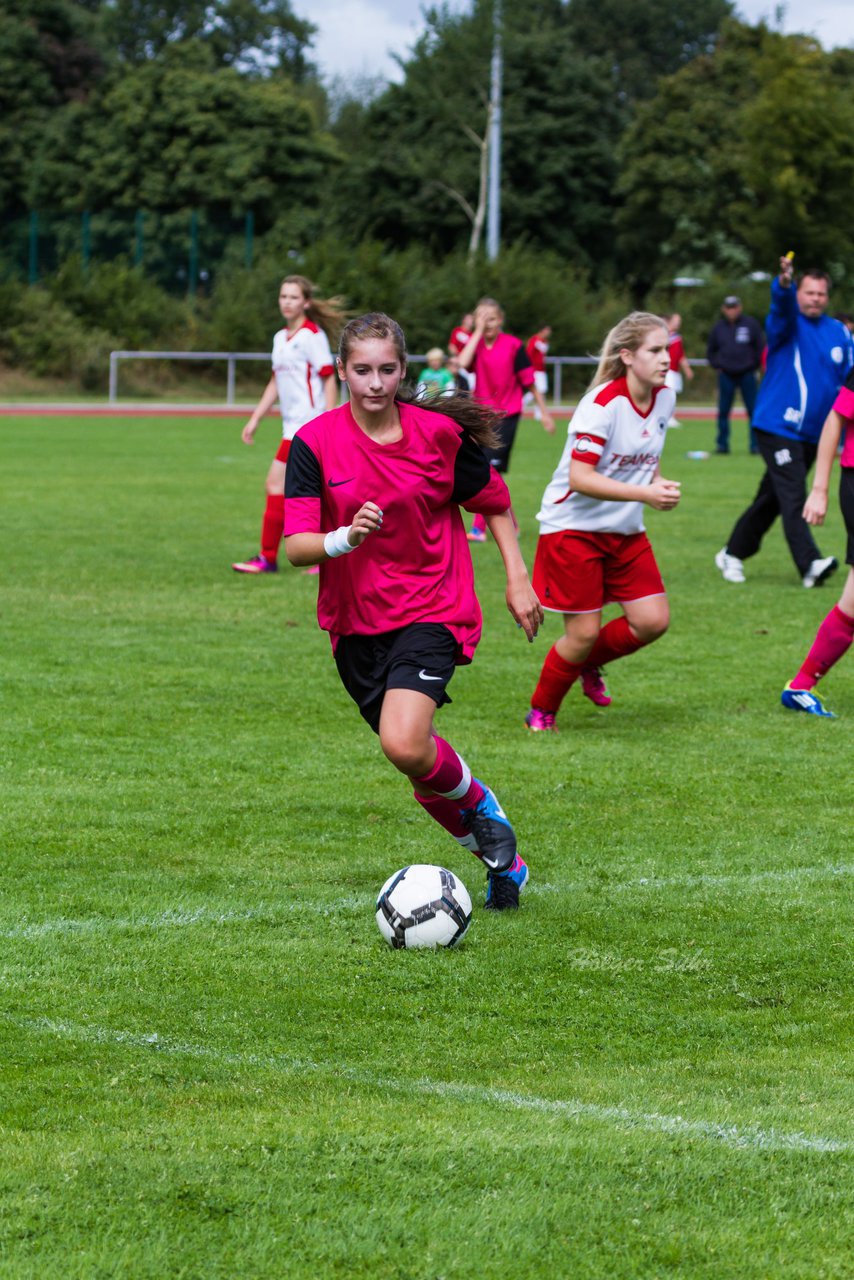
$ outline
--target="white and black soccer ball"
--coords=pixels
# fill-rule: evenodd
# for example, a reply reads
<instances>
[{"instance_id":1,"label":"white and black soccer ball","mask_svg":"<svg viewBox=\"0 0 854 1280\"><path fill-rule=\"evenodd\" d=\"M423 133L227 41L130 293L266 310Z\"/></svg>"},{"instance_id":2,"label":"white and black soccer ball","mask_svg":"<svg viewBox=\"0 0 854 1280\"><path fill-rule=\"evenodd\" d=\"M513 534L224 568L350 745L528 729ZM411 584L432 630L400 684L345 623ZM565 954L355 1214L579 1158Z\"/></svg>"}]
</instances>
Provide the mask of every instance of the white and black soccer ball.
<instances>
[{"instance_id":1,"label":"white and black soccer ball","mask_svg":"<svg viewBox=\"0 0 854 1280\"><path fill-rule=\"evenodd\" d=\"M447 869L429 864L412 864L394 873L382 886L376 903L376 920L382 935L394 949L432 948L455 945L461 941L471 922L472 906L469 894L462 882Z\"/></svg>"}]
</instances>

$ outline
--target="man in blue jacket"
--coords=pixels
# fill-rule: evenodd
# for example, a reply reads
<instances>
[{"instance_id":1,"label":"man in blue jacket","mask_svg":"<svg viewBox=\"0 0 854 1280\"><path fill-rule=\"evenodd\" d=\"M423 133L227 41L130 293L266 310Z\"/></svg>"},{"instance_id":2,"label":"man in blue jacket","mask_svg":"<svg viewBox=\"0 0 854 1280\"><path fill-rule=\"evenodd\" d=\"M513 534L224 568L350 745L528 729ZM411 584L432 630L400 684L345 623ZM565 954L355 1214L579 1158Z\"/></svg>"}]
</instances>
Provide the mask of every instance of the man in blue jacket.
<instances>
[{"instance_id":1,"label":"man in blue jacket","mask_svg":"<svg viewBox=\"0 0 854 1280\"><path fill-rule=\"evenodd\" d=\"M727 544L714 559L726 582L744 583L744 561L758 552L764 535L780 514L786 539L804 587L812 588L826 580L839 564L833 556L823 557L802 514L806 496L806 477L816 457L818 437L839 388L854 363L852 337L843 324L825 314L829 301L829 276L815 268L804 272L794 288L792 261L784 256L771 287L771 306L766 322L768 349L766 373L758 395L753 418L754 434L766 468L752 504L737 521Z\"/></svg>"},{"instance_id":2,"label":"man in blue jacket","mask_svg":"<svg viewBox=\"0 0 854 1280\"><path fill-rule=\"evenodd\" d=\"M765 346L765 337L761 324L752 316L744 314L740 299L735 295L729 295L723 299L720 316L710 332L707 345L707 357L709 364L718 373L718 418L716 454L730 453L730 414L736 390L740 389L748 416L749 447L751 453L759 453L753 434L752 422L757 392L756 372L759 368Z\"/></svg>"}]
</instances>

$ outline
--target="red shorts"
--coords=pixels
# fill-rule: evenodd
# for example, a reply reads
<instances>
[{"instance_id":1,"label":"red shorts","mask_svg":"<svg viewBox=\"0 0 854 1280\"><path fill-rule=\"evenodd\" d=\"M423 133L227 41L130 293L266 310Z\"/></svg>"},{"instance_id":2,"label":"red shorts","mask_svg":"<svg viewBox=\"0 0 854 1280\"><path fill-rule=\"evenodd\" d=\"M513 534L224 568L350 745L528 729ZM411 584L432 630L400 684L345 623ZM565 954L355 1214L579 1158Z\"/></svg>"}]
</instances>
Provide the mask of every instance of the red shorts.
<instances>
[{"instance_id":1,"label":"red shorts","mask_svg":"<svg viewBox=\"0 0 854 1280\"><path fill-rule=\"evenodd\" d=\"M545 610L563 613L595 613L608 603L627 603L666 592L646 533L622 534L572 530L539 535L533 573L533 587Z\"/></svg>"},{"instance_id":2,"label":"red shorts","mask_svg":"<svg viewBox=\"0 0 854 1280\"><path fill-rule=\"evenodd\" d=\"M275 460L286 464L287 462L292 442L290 439L283 438L277 452Z\"/></svg>"}]
</instances>

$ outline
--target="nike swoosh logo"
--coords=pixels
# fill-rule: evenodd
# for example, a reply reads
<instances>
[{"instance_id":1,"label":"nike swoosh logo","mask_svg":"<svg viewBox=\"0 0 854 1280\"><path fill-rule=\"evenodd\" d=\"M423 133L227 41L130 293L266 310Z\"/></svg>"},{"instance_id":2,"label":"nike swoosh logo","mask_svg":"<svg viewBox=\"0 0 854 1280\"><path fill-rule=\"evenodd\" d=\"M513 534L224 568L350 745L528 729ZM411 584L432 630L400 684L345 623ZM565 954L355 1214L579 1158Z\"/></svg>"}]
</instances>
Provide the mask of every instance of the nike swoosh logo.
<instances>
[{"instance_id":1,"label":"nike swoosh logo","mask_svg":"<svg viewBox=\"0 0 854 1280\"><path fill-rule=\"evenodd\" d=\"M328 479L328 487L337 487L344 484L349 483L355 478L351 477L344 480L337 480Z\"/></svg>"},{"instance_id":2,"label":"nike swoosh logo","mask_svg":"<svg viewBox=\"0 0 854 1280\"><path fill-rule=\"evenodd\" d=\"M441 681L442 677L440 676L434 676L428 675L423 668L419 673L419 678L423 680L437 681Z\"/></svg>"}]
</instances>

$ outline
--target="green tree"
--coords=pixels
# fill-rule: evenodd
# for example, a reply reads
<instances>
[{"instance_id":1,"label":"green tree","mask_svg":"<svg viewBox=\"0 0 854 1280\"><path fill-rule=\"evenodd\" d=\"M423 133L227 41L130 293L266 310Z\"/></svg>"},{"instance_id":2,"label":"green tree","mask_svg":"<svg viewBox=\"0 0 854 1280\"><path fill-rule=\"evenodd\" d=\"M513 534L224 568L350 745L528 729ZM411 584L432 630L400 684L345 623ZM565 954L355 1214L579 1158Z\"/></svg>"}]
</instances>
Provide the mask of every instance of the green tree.
<instances>
[{"instance_id":1,"label":"green tree","mask_svg":"<svg viewBox=\"0 0 854 1280\"><path fill-rule=\"evenodd\" d=\"M184 41L197 41L209 46L217 65L235 67L245 72L264 74L276 69L285 70L293 79L304 80L310 69L305 53L317 28L293 14L289 0L110 0L102 6L104 27L122 61L136 64L158 58L168 46Z\"/></svg>"},{"instance_id":2,"label":"green tree","mask_svg":"<svg viewBox=\"0 0 854 1280\"><path fill-rule=\"evenodd\" d=\"M661 80L657 96L640 106L622 141L619 192L623 202L617 217L618 249L638 302L658 280L679 274L745 274L752 267L772 268L781 250L795 248L800 262L813 259L833 265L837 275L854 268L849 209L854 160L851 145L854 128L852 60L825 54L813 41L729 21L713 54L698 58L674 76Z\"/></svg>"},{"instance_id":3,"label":"green tree","mask_svg":"<svg viewBox=\"0 0 854 1280\"><path fill-rule=\"evenodd\" d=\"M30 201L45 204L57 193L64 209L144 209L166 211L193 207L233 214L253 208L260 232L288 209L319 198L329 170L339 160L332 140L319 129L314 115L287 79L248 79L233 69L216 68L211 51L201 43L186 42L167 47L158 58L121 73L88 103L72 106L53 120L31 169Z\"/></svg>"},{"instance_id":4,"label":"green tree","mask_svg":"<svg viewBox=\"0 0 854 1280\"><path fill-rule=\"evenodd\" d=\"M0 205L7 213L25 208L25 174L45 127L69 103L86 101L105 73L104 51L100 43L96 20L84 5L68 0L0 0Z\"/></svg>"},{"instance_id":5,"label":"green tree","mask_svg":"<svg viewBox=\"0 0 854 1280\"><path fill-rule=\"evenodd\" d=\"M483 149L487 131L492 35L492 4L480 0L469 15L451 15L445 9L428 11L426 29L406 63L404 83L392 86L361 113L356 108L340 113L337 128L349 137L348 162L332 196L340 225L355 237L373 236L400 247L417 241L437 254L470 243L473 223L482 215ZM503 150L503 238L507 243L526 237L589 265L610 254L610 220L616 174L614 148L620 120L610 87L573 47L564 6L557 0L535 0L520 8L509 7L504 39Z\"/></svg>"},{"instance_id":6,"label":"green tree","mask_svg":"<svg viewBox=\"0 0 854 1280\"><path fill-rule=\"evenodd\" d=\"M734 12L731 0L645 0L641 5L634 0L571 0L568 7L568 23L572 39L582 56L600 59L607 68L620 101L630 103L649 98L655 94L657 82L662 76L674 73L697 57L713 51L722 23Z\"/></svg>"}]
</instances>

